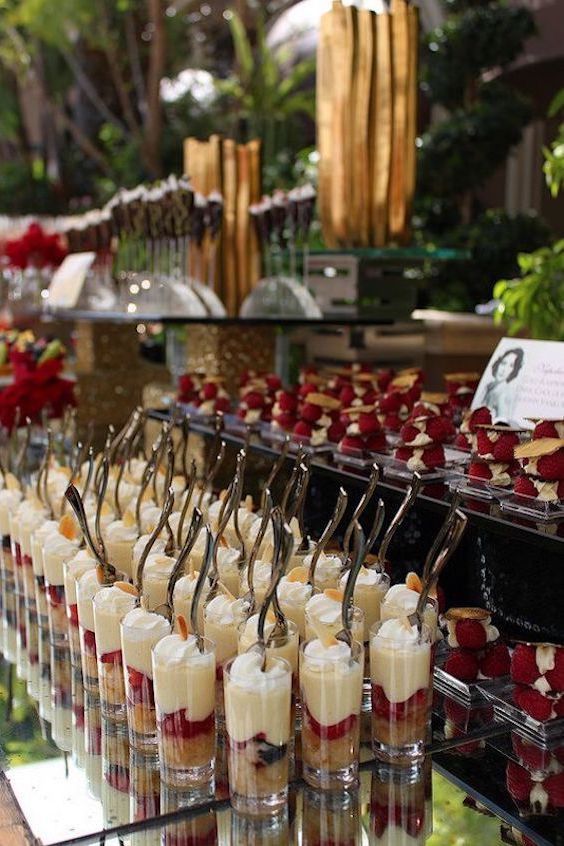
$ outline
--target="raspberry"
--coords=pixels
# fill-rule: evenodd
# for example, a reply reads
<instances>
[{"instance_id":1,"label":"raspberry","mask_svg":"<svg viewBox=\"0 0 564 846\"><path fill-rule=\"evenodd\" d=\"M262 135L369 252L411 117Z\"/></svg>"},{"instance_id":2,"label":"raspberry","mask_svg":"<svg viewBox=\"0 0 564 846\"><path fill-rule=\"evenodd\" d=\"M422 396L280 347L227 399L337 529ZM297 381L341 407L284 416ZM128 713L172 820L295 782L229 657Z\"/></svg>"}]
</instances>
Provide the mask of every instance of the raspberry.
<instances>
[{"instance_id":1,"label":"raspberry","mask_svg":"<svg viewBox=\"0 0 564 846\"><path fill-rule=\"evenodd\" d=\"M533 440L544 438L558 438L562 436L558 433L557 421L551 421L543 420L536 423L532 436ZM562 425L563 421L558 421Z\"/></svg>"},{"instance_id":2,"label":"raspberry","mask_svg":"<svg viewBox=\"0 0 564 846\"><path fill-rule=\"evenodd\" d=\"M444 668L446 672L458 679L469 682L473 681L477 678L478 672L478 661L475 655L471 652L460 649L455 649L449 655L445 663Z\"/></svg>"},{"instance_id":3,"label":"raspberry","mask_svg":"<svg viewBox=\"0 0 564 846\"><path fill-rule=\"evenodd\" d=\"M551 753L534 743L525 740L519 736L515 731L511 732L512 745L514 753L529 770L538 771L544 771L550 766L551 760Z\"/></svg>"},{"instance_id":4,"label":"raspberry","mask_svg":"<svg viewBox=\"0 0 564 846\"><path fill-rule=\"evenodd\" d=\"M371 413L361 413L358 422L360 432L365 435L374 433L380 431L381 427L375 414Z\"/></svg>"},{"instance_id":5,"label":"raspberry","mask_svg":"<svg viewBox=\"0 0 564 846\"><path fill-rule=\"evenodd\" d=\"M486 678L497 678L509 674L511 661L508 648L505 644L498 642L487 647L480 661L480 671Z\"/></svg>"},{"instance_id":6,"label":"raspberry","mask_svg":"<svg viewBox=\"0 0 564 846\"><path fill-rule=\"evenodd\" d=\"M457 642L460 647L472 650L478 650L483 649L487 642L487 635L484 627L478 620L464 619L457 622L455 626L455 633Z\"/></svg>"},{"instance_id":7,"label":"raspberry","mask_svg":"<svg viewBox=\"0 0 564 846\"><path fill-rule=\"evenodd\" d=\"M536 720L542 722L550 720L553 708L553 701L543 695L535 689L516 684L513 695L516 705Z\"/></svg>"},{"instance_id":8,"label":"raspberry","mask_svg":"<svg viewBox=\"0 0 564 846\"><path fill-rule=\"evenodd\" d=\"M548 776L543 785L549 796L550 804L555 808L564 808L564 773L559 773Z\"/></svg>"},{"instance_id":9,"label":"raspberry","mask_svg":"<svg viewBox=\"0 0 564 846\"><path fill-rule=\"evenodd\" d=\"M335 421L328 429L327 435L329 440L333 443L338 443L344 436L346 431L346 427L339 421Z\"/></svg>"},{"instance_id":10,"label":"raspberry","mask_svg":"<svg viewBox=\"0 0 564 846\"><path fill-rule=\"evenodd\" d=\"M532 685L540 675L536 662L536 652L535 647L524 644L517 644L513 652L511 663L511 679L519 684Z\"/></svg>"},{"instance_id":11,"label":"raspberry","mask_svg":"<svg viewBox=\"0 0 564 846\"><path fill-rule=\"evenodd\" d=\"M245 394L244 401L249 409L259 409L264 407L265 403L265 397L257 391L251 391Z\"/></svg>"},{"instance_id":12,"label":"raspberry","mask_svg":"<svg viewBox=\"0 0 564 846\"><path fill-rule=\"evenodd\" d=\"M470 478L489 481L492 477L492 472L487 461L477 459L473 459L469 465L467 473Z\"/></svg>"},{"instance_id":13,"label":"raspberry","mask_svg":"<svg viewBox=\"0 0 564 846\"><path fill-rule=\"evenodd\" d=\"M380 432L373 434L369 435L366 440L365 446L368 451L377 452L385 450L386 446L386 437L384 432Z\"/></svg>"},{"instance_id":14,"label":"raspberry","mask_svg":"<svg viewBox=\"0 0 564 846\"><path fill-rule=\"evenodd\" d=\"M444 448L439 444L432 444L423 448L420 459L424 464L427 469L444 466L445 460ZM398 447L395 452L395 458L402 461L407 461L414 456L415 448L409 447Z\"/></svg>"},{"instance_id":15,"label":"raspberry","mask_svg":"<svg viewBox=\"0 0 564 846\"><path fill-rule=\"evenodd\" d=\"M386 414L390 414L397 413L405 402L405 394L395 391L381 397L379 400L379 410Z\"/></svg>"},{"instance_id":16,"label":"raspberry","mask_svg":"<svg viewBox=\"0 0 564 846\"><path fill-rule=\"evenodd\" d=\"M454 437L455 431L454 427L451 421L448 417L441 416L439 417L433 417L428 420L426 430L427 432L434 442L443 443L450 440Z\"/></svg>"},{"instance_id":17,"label":"raspberry","mask_svg":"<svg viewBox=\"0 0 564 846\"><path fill-rule=\"evenodd\" d=\"M364 450L364 441L361 436L357 436L345 435L339 444L339 450L343 452L351 451L355 452Z\"/></svg>"},{"instance_id":18,"label":"raspberry","mask_svg":"<svg viewBox=\"0 0 564 846\"><path fill-rule=\"evenodd\" d=\"M560 448L554 453L550 455L545 455L540 457L537 462L537 471L539 476L546 480L553 481L557 481L564 480L564 448Z\"/></svg>"},{"instance_id":19,"label":"raspberry","mask_svg":"<svg viewBox=\"0 0 564 846\"><path fill-rule=\"evenodd\" d=\"M302 419L310 423L314 423L322 416L323 412L321 406L312 404L306 402L301 409L300 415Z\"/></svg>"},{"instance_id":20,"label":"raspberry","mask_svg":"<svg viewBox=\"0 0 564 846\"><path fill-rule=\"evenodd\" d=\"M213 399L217 396L218 390L218 385L215 383L207 383L202 386L201 395L204 400L209 400Z\"/></svg>"},{"instance_id":21,"label":"raspberry","mask_svg":"<svg viewBox=\"0 0 564 846\"><path fill-rule=\"evenodd\" d=\"M533 783L529 773L525 768L513 761L508 761L506 772L506 783L508 792L516 802L528 802L531 791L533 787Z\"/></svg>"},{"instance_id":22,"label":"raspberry","mask_svg":"<svg viewBox=\"0 0 564 846\"><path fill-rule=\"evenodd\" d=\"M496 432L500 436L495 440L490 437L491 434L489 430L479 428L477 431L477 451L480 456L487 457L493 456L494 460L500 462L511 462L514 458L514 449L519 443L519 437L517 433L509 432Z\"/></svg>"},{"instance_id":23,"label":"raspberry","mask_svg":"<svg viewBox=\"0 0 564 846\"><path fill-rule=\"evenodd\" d=\"M465 730L466 730L469 716L469 709L452 698L445 696L443 704L444 712L446 717L457 726Z\"/></svg>"},{"instance_id":24,"label":"raspberry","mask_svg":"<svg viewBox=\"0 0 564 846\"><path fill-rule=\"evenodd\" d=\"M275 374L269 373L265 377L268 389L273 392L278 390L281 386L282 382L279 376Z\"/></svg>"},{"instance_id":25,"label":"raspberry","mask_svg":"<svg viewBox=\"0 0 564 846\"><path fill-rule=\"evenodd\" d=\"M402 440L405 444L411 444L415 440L422 434L426 434L426 432L422 433L420 431L416 426L409 422L401 426L400 432L400 436Z\"/></svg>"},{"instance_id":26,"label":"raspberry","mask_svg":"<svg viewBox=\"0 0 564 846\"><path fill-rule=\"evenodd\" d=\"M462 433L458 433L454 441L455 446L461 449L471 449L471 442L469 438L466 434Z\"/></svg>"},{"instance_id":27,"label":"raspberry","mask_svg":"<svg viewBox=\"0 0 564 846\"><path fill-rule=\"evenodd\" d=\"M276 396L277 401L280 406L281 410L289 412L293 412L297 409L298 403L298 399L296 395L292 393L284 391L279 391Z\"/></svg>"},{"instance_id":28,"label":"raspberry","mask_svg":"<svg viewBox=\"0 0 564 846\"><path fill-rule=\"evenodd\" d=\"M491 411L485 406L481 406L473 411L470 415L468 423L469 432L475 432L476 428L479 424L490 425L492 422Z\"/></svg>"},{"instance_id":29,"label":"raspberry","mask_svg":"<svg viewBox=\"0 0 564 846\"><path fill-rule=\"evenodd\" d=\"M341 390L338 397L344 407L346 408L350 406L356 397L354 388L352 384L346 384Z\"/></svg>"},{"instance_id":30,"label":"raspberry","mask_svg":"<svg viewBox=\"0 0 564 846\"><path fill-rule=\"evenodd\" d=\"M278 426L286 431L290 431L293 430L296 424L296 418L293 414L289 413L284 413L276 416L274 419Z\"/></svg>"},{"instance_id":31,"label":"raspberry","mask_svg":"<svg viewBox=\"0 0 564 846\"><path fill-rule=\"evenodd\" d=\"M521 473L514 481L514 490L516 494L537 498L538 492L531 478Z\"/></svg>"},{"instance_id":32,"label":"raspberry","mask_svg":"<svg viewBox=\"0 0 564 846\"><path fill-rule=\"evenodd\" d=\"M552 691L560 693L564 693L564 648L560 647L555 649L555 664L554 669L546 672L545 677L549 683Z\"/></svg>"},{"instance_id":33,"label":"raspberry","mask_svg":"<svg viewBox=\"0 0 564 846\"><path fill-rule=\"evenodd\" d=\"M312 432L312 428L310 424L304 421L298 421L294 427L294 434L307 437L311 437Z\"/></svg>"}]
</instances>

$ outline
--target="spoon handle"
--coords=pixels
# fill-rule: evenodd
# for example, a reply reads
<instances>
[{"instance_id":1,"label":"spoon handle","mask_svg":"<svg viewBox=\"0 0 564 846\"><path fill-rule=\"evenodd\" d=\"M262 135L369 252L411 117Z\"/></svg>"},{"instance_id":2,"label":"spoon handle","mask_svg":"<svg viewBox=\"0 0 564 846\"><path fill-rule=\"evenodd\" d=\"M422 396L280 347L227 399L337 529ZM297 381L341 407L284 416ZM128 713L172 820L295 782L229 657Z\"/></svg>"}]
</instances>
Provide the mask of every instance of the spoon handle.
<instances>
[{"instance_id":1,"label":"spoon handle","mask_svg":"<svg viewBox=\"0 0 564 846\"><path fill-rule=\"evenodd\" d=\"M421 622L430 591L437 582L443 570L458 546L467 524L467 516L460 510L456 509L452 515L451 522L446 532L441 546L433 563L430 568L428 576L423 586L417 605L415 613L420 623Z\"/></svg>"},{"instance_id":2,"label":"spoon handle","mask_svg":"<svg viewBox=\"0 0 564 846\"><path fill-rule=\"evenodd\" d=\"M413 476L404 498L398 510L394 516L385 534L380 547L378 555L382 565L387 559L387 553L391 542L397 530L415 501L422 485L422 476L416 471Z\"/></svg>"},{"instance_id":3,"label":"spoon handle","mask_svg":"<svg viewBox=\"0 0 564 846\"><path fill-rule=\"evenodd\" d=\"M158 523L150 536L148 541L142 553L138 564L136 576L136 584L139 594L142 595L142 589L143 573L146 561L154 544L167 523L174 504L174 491L171 486L168 491L160 518Z\"/></svg>"},{"instance_id":4,"label":"spoon handle","mask_svg":"<svg viewBox=\"0 0 564 846\"><path fill-rule=\"evenodd\" d=\"M196 483L197 472L195 459L192 459L189 475L187 477L187 482L184 494L184 501L178 524L177 535L177 545L180 549L182 545L182 533L188 509L192 503L192 499Z\"/></svg>"},{"instance_id":5,"label":"spoon handle","mask_svg":"<svg viewBox=\"0 0 564 846\"><path fill-rule=\"evenodd\" d=\"M261 508L264 512L266 500L266 492L271 490L274 481L278 475L284 464L288 455L290 440L289 436L287 436L282 446L281 451L276 461L273 465L266 481L261 500Z\"/></svg>"},{"instance_id":6,"label":"spoon handle","mask_svg":"<svg viewBox=\"0 0 564 846\"><path fill-rule=\"evenodd\" d=\"M342 622L350 646L352 643L352 609L353 605L354 591L358 575L363 564L365 556L366 547L364 534L360 524L357 520L354 525L354 539L353 562L349 574L344 592L342 604Z\"/></svg>"},{"instance_id":7,"label":"spoon handle","mask_svg":"<svg viewBox=\"0 0 564 846\"><path fill-rule=\"evenodd\" d=\"M254 566L258 556L269 524L272 518L272 510L273 504L270 489L266 488L263 494L263 512L258 532L251 551L247 568L247 577L250 597L252 606L254 603Z\"/></svg>"},{"instance_id":8,"label":"spoon handle","mask_svg":"<svg viewBox=\"0 0 564 846\"><path fill-rule=\"evenodd\" d=\"M206 544L204 557L193 595L190 616L191 629L196 637L198 646L202 653L204 650L204 646L203 639L199 631L198 620L198 610L203 590L213 558L215 541L212 537L211 529L206 525L205 529L206 537Z\"/></svg>"},{"instance_id":9,"label":"spoon handle","mask_svg":"<svg viewBox=\"0 0 564 846\"><path fill-rule=\"evenodd\" d=\"M275 592L283 573L285 563L282 554L282 546L284 538L283 530L284 518L283 514L280 508L276 507L273 511L272 517L274 530L274 540L275 544L272 571L272 577L259 613L257 629L259 643L264 648L265 644L264 633L264 629L267 613L272 601Z\"/></svg>"},{"instance_id":10,"label":"spoon handle","mask_svg":"<svg viewBox=\"0 0 564 846\"><path fill-rule=\"evenodd\" d=\"M425 582L429 575L433 564L444 541L446 536L449 531L454 519L454 514L458 507L461 500L460 492L457 489L453 494L449 509L446 517L432 545L426 558L422 574L422 581Z\"/></svg>"},{"instance_id":11,"label":"spoon handle","mask_svg":"<svg viewBox=\"0 0 564 846\"><path fill-rule=\"evenodd\" d=\"M93 555L105 570L106 565L98 547L96 546L89 528L88 522L81 495L73 484L70 484L65 491L65 496L72 508L76 516L85 540Z\"/></svg>"},{"instance_id":12,"label":"spoon handle","mask_svg":"<svg viewBox=\"0 0 564 846\"><path fill-rule=\"evenodd\" d=\"M169 609L173 610L173 596L176 583L184 573L185 563L196 542L203 523L203 517L202 513L199 509L195 508L193 513L186 540L182 547L170 577L167 589L167 602Z\"/></svg>"},{"instance_id":13,"label":"spoon handle","mask_svg":"<svg viewBox=\"0 0 564 846\"><path fill-rule=\"evenodd\" d=\"M373 525L366 542L366 548L368 554L378 537L383 526L385 515L385 508L384 501L380 498L377 503Z\"/></svg>"},{"instance_id":14,"label":"spoon handle","mask_svg":"<svg viewBox=\"0 0 564 846\"><path fill-rule=\"evenodd\" d=\"M314 585L315 571L318 561L334 533L342 518L347 506L348 497L346 491L341 486L333 513L316 545L309 568L308 581L312 586Z\"/></svg>"},{"instance_id":15,"label":"spoon handle","mask_svg":"<svg viewBox=\"0 0 564 846\"><path fill-rule=\"evenodd\" d=\"M358 521L368 505L374 494L380 477L380 469L376 463L373 463L370 478L367 486L354 510L353 514L345 532L343 543L343 550L346 558L348 557L350 545L350 541L354 530L355 524Z\"/></svg>"}]
</instances>

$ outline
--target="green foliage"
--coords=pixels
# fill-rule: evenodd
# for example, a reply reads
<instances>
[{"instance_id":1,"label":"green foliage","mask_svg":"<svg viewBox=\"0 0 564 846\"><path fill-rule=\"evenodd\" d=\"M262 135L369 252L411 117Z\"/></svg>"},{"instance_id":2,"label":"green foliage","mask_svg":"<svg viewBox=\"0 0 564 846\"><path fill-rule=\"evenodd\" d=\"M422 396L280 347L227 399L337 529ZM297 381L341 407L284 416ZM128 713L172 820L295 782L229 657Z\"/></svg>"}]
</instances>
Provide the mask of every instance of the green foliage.
<instances>
[{"instance_id":1,"label":"green foliage","mask_svg":"<svg viewBox=\"0 0 564 846\"><path fill-rule=\"evenodd\" d=\"M509 333L514 334L525 329L536 339L564 341L564 238L550 247L545 247L532 253L518 255L518 261L521 274L521 279L501 280L495 285L493 293L500 302L495 315L496 322L508 325Z\"/></svg>"},{"instance_id":2,"label":"green foliage","mask_svg":"<svg viewBox=\"0 0 564 846\"><path fill-rule=\"evenodd\" d=\"M418 174L418 188L422 193L442 197L450 197L462 194L480 186L504 161L510 148L520 141L523 127L530 119L531 113L528 104L505 85L497 81L484 84L478 89L478 100L466 109L458 109L446 120L433 126L423 135L420 151Z\"/></svg>"},{"instance_id":3,"label":"green foliage","mask_svg":"<svg viewBox=\"0 0 564 846\"><path fill-rule=\"evenodd\" d=\"M427 48L429 53L424 82L433 101L452 109L463 104L469 86L487 69L507 66L521 53L525 39L536 32L532 13L522 7L510 7L497 3L482 6L478 5L465 9L462 13L447 20L444 26L433 31L428 37Z\"/></svg>"},{"instance_id":4,"label":"green foliage","mask_svg":"<svg viewBox=\"0 0 564 846\"><path fill-rule=\"evenodd\" d=\"M519 250L534 250L546 243L550 231L537 216L521 214L512 217L502 210L488 210L477 217L471 225L460 225L451 230L446 229L443 237L436 240L446 246L469 250L471 255L471 261L451 262L443 266L435 266L430 279L434 306L454 311L473 310L475 303L490 300L493 282L503 277L510 277L518 272L517 254Z\"/></svg>"},{"instance_id":5,"label":"green foliage","mask_svg":"<svg viewBox=\"0 0 564 846\"><path fill-rule=\"evenodd\" d=\"M543 171L545 175L546 181L553 197L556 197L560 189L564 183L564 123L561 123L558 131L558 135L549 148L544 148L545 161L543 167ZM564 110L564 89L562 89L553 100L549 109L549 116L552 117Z\"/></svg>"},{"instance_id":6,"label":"green foliage","mask_svg":"<svg viewBox=\"0 0 564 846\"><path fill-rule=\"evenodd\" d=\"M464 805L465 794L457 787L442 776L434 771L433 776L433 833L425 842L425 846L488 846L499 842L499 818L486 816Z\"/></svg>"},{"instance_id":7,"label":"green foliage","mask_svg":"<svg viewBox=\"0 0 564 846\"><path fill-rule=\"evenodd\" d=\"M2 737L2 746L10 765L26 764L61 755L52 742L46 740L42 737L36 709L26 692L26 683L16 679L15 667L0 660L0 737Z\"/></svg>"},{"instance_id":8,"label":"green foliage","mask_svg":"<svg viewBox=\"0 0 564 846\"><path fill-rule=\"evenodd\" d=\"M57 193L53 185L46 176L42 167L36 167L25 162L17 161L6 161L0 163L0 212L4 214L55 214L63 211L62 199Z\"/></svg>"}]
</instances>

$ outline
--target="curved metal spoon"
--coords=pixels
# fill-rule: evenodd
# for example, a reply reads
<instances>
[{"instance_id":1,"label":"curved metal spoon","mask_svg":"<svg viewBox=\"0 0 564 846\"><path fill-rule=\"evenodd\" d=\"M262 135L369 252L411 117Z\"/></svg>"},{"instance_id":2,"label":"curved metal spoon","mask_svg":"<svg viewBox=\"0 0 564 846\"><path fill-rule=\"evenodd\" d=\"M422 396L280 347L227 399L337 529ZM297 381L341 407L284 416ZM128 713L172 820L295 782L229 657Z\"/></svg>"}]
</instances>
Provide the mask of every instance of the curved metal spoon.
<instances>
[{"instance_id":1,"label":"curved metal spoon","mask_svg":"<svg viewBox=\"0 0 564 846\"><path fill-rule=\"evenodd\" d=\"M254 583L254 567L257 559L269 524L272 518L272 511L273 503L270 491L267 487L263 493L263 499L264 505L260 525L251 551L247 568L247 577L248 591L242 598L245 605L249 610L249 616L255 612L256 605Z\"/></svg>"},{"instance_id":2,"label":"curved metal spoon","mask_svg":"<svg viewBox=\"0 0 564 846\"><path fill-rule=\"evenodd\" d=\"M453 513L452 520L436 558L430 568L427 579L424 584L414 613L408 617L411 624L417 623L420 633L423 623L423 616L430 591L437 582L444 568L457 548L468 522L468 518L462 511L457 509Z\"/></svg>"},{"instance_id":3,"label":"curved metal spoon","mask_svg":"<svg viewBox=\"0 0 564 846\"><path fill-rule=\"evenodd\" d=\"M142 594L142 587L144 567L151 550L166 524L171 513L174 502L174 490L169 488L158 524L152 532L142 553L137 567L136 578L136 586L140 597Z\"/></svg>"},{"instance_id":4,"label":"curved metal spoon","mask_svg":"<svg viewBox=\"0 0 564 846\"><path fill-rule=\"evenodd\" d=\"M82 498L76 487L70 483L65 492L65 496L75 514L85 540L92 554L104 570L105 573L111 570L115 573L115 568L107 564L99 548L96 544L92 536L89 525Z\"/></svg>"},{"instance_id":5,"label":"curved metal spoon","mask_svg":"<svg viewBox=\"0 0 564 846\"><path fill-rule=\"evenodd\" d=\"M286 461L289 449L290 441L289 435L287 435L282 445L280 453L276 461L273 465L265 483L261 500L261 510L264 511L266 499L266 492L271 491L273 483Z\"/></svg>"},{"instance_id":6,"label":"curved metal spoon","mask_svg":"<svg viewBox=\"0 0 564 846\"><path fill-rule=\"evenodd\" d=\"M54 510L50 498L48 487L48 480L51 467L51 460L53 452L53 436L52 431L49 427L47 430L47 444L45 456L45 468L43 476L43 495L42 499L48 511L51 520L54 520Z\"/></svg>"},{"instance_id":7,"label":"curved metal spoon","mask_svg":"<svg viewBox=\"0 0 564 846\"><path fill-rule=\"evenodd\" d=\"M451 502L445 519L430 549L425 561L421 579L424 584L427 581L433 564L454 520L454 515L462 499L460 491L456 490L453 494Z\"/></svg>"},{"instance_id":8,"label":"curved metal spoon","mask_svg":"<svg viewBox=\"0 0 564 846\"><path fill-rule=\"evenodd\" d=\"M284 522L281 529L281 550L279 555L280 561L280 575L276 583L272 598L272 606L276 620L275 625L270 634L266 644L267 648L272 640L279 637L286 637L288 633L288 626L286 617L282 611L278 599L277 590L281 577L285 574L294 549L294 538L290 526Z\"/></svg>"},{"instance_id":9,"label":"curved metal spoon","mask_svg":"<svg viewBox=\"0 0 564 846\"><path fill-rule=\"evenodd\" d=\"M397 530L415 501L422 485L422 476L416 471L413 476L404 498L398 510L394 516L385 534L380 546L378 554L379 559L382 565L386 564L388 548Z\"/></svg>"},{"instance_id":10,"label":"curved metal spoon","mask_svg":"<svg viewBox=\"0 0 564 846\"><path fill-rule=\"evenodd\" d=\"M337 501L332 515L316 545L311 561L308 574L308 583L314 588L315 572L318 561L328 544L340 522L347 507L348 497L346 492L342 486L339 490Z\"/></svg>"},{"instance_id":11,"label":"curved metal spoon","mask_svg":"<svg viewBox=\"0 0 564 846\"><path fill-rule=\"evenodd\" d=\"M185 489L183 506L181 512L177 529L177 544L178 548L182 548L182 533L188 509L191 505L196 483L197 472L195 459L192 459L189 476L187 476L187 484Z\"/></svg>"},{"instance_id":12,"label":"curved metal spoon","mask_svg":"<svg viewBox=\"0 0 564 846\"><path fill-rule=\"evenodd\" d=\"M253 648L258 648L262 656L261 670L264 670L266 665L266 643L264 633L264 629L266 620L266 616L272 601L273 597L283 573L284 560L281 554L283 538L282 529L284 521L284 515L280 508L276 507L273 511L272 517L274 529L275 541L275 548L271 582L265 594L264 600L259 613L257 628L257 641Z\"/></svg>"},{"instance_id":13,"label":"curved metal spoon","mask_svg":"<svg viewBox=\"0 0 564 846\"><path fill-rule=\"evenodd\" d=\"M238 499L234 505L233 514L233 518L235 533L237 540L239 553L241 562L244 562L246 557L245 542L240 529L239 520L239 512L243 494L244 484L244 478L248 453L248 448L243 448L239 453L237 457L237 462L236 471L239 480L238 489Z\"/></svg>"},{"instance_id":14,"label":"curved metal spoon","mask_svg":"<svg viewBox=\"0 0 564 846\"><path fill-rule=\"evenodd\" d=\"M371 473L368 484L355 509L345 532L343 543L344 560L348 559L349 554L350 542L354 529L355 523L358 521L368 505L374 494L380 477L380 469L376 463L373 463Z\"/></svg>"},{"instance_id":15,"label":"curved metal spoon","mask_svg":"<svg viewBox=\"0 0 564 846\"><path fill-rule=\"evenodd\" d=\"M100 486L97 492L97 504L95 520L95 529L96 539L104 559L107 559L107 554L101 530L101 518L102 510L105 500L109 477L110 467L109 450L106 450L102 459L101 469Z\"/></svg>"},{"instance_id":16,"label":"curved metal spoon","mask_svg":"<svg viewBox=\"0 0 564 846\"><path fill-rule=\"evenodd\" d=\"M384 501L380 498L377 503L375 513L374 522L366 543L366 548L368 554L379 535L383 525L385 516L385 508Z\"/></svg>"},{"instance_id":17,"label":"curved metal spoon","mask_svg":"<svg viewBox=\"0 0 564 846\"><path fill-rule=\"evenodd\" d=\"M175 456L173 440L170 437L167 442L167 468L165 478L165 486L164 490L174 490L172 483L174 475L174 462ZM165 525L167 533L167 542L165 548L165 554L169 556L173 553L175 546L174 534L170 525L168 517Z\"/></svg>"},{"instance_id":18,"label":"curved metal spoon","mask_svg":"<svg viewBox=\"0 0 564 846\"><path fill-rule=\"evenodd\" d=\"M159 448L155 444L152 448L152 453L151 457L147 462L146 466L143 472L141 483L136 503L135 513L138 535L141 536L142 532L141 507L144 495L149 486L154 473L155 473L156 461L156 456Z\"/></svg>"},{"instance_id":19,"label":"curved metal spoon","mask_svg":"<svg viewBox=\"0 0 564 846\"><path fill-rule=\"evenodd\" d=\"M353 642L352 631L352 612L354 596L354 589L356 584L357 578L364 561L366 550L364 534L360 524L357 520L354 527L354 541L353 560L343 597L342 608L342 630L336 634L336 638L345 642L352 649Z\"/></svg>"},{"instance_id":20,"label":"curved metal spoon","mask_svg":"<svg viewBox=\"0 0 564 846\"><path fill-rule=\"evenodd\" d=\"M219 446L219 450L215 456L215 459L209 462L209 468L202 482L202 487L199 494L197 505L198 508L202 509L204 497L207 491L212 485L214 480L220 469L226 454L226 445L225 441L221 440Z\"/></svg>"},{"instance_id":21,"label":"curved metal spoon","mask_svg":"<svg viewBox=\"0 0 564 846\"><path fill-rule=\"evenodd\" d=\"M76 444L76 452L74 460L71 465L71 471L68 484L74 484L80 474L80 470L83 453L83 447L80 441ZM61 516L65 513L67 501L65 496L63 493L60 509Z\"/></svg>"},{"instance_id":22,"label":"curved metal spoon","mask_svg":"<svg viewBox=\"0 0 564 846\"><path fill-rule=\"evenodd\" d=\"M174 606L173 600L174 590L177 582L184 574L186 561L196 542L203 523L203 517L202 512L198 509L194 509L186 540L182 547L170 576L167 588L167 600L165 604L161 606L156 610L164 614L170 620L172 619Z\"/></svg>"},{"instance_id":23,"label":"curved metal spoon","mask_svg":"<svg viewBox=\"0 0 564 846\"><path fill-rule=\"evenodd\" d=\"M205 528L206 536L206 547L201 569L196 584L192 600L190 619L191 629L196 638L198 649L202 654L205 650L204 639L199 630L198 617L198 610L202 594L213 557L213 549L215 542L212 538L211 530L207 524ZM206 601L209 601L209 592Z\"/></svg>"},{"instance_id":24,"label":"curved metal spoon","mask_svg":"<svg viewBox=\"0 0 564 846\"><path fill-rule=\"evenodd\" d=\"M88 449L88 469L86 478L81 494L82 499L85 500L92 480L94 468L94 454L93 447L90 445Z\"/></svg>"}]
</instances>

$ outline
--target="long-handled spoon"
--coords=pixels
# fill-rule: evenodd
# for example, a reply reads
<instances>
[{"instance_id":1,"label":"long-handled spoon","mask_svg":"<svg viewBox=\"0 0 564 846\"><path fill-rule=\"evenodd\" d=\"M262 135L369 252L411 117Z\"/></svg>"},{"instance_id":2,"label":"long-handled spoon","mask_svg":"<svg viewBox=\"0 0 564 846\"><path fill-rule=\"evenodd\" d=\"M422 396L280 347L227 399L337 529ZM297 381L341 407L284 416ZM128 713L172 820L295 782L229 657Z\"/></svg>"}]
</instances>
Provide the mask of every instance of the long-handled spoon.
<instances>
[{"instance_id":1,"label":"long-handled spoon","mask_svg":"<svg viewBox=\"0 0 564 846\"><path fill-rule=\"evenodd\" d=\"M140 596L142 593L144 568L148 557L152 548L166 525L174 504L174 491L172 487L168 489L162 512L159 520L148 540L141 554L137 568L136 579L136 586Z\"/></svg>"},{"instance_id":2,"label":"long-handled spoon","mask_svg":"<svg viewBox=\"0 0 564 846\"><path fill-rule=\"evenodd\" d=\"M391 542L396 532L415 501L422 485L422 476L416 471L413 476L404 498L392 520L385 534L380 546L378 554L379 560L384 567L387 562L387 553Z\"/></svg>"},{"instance_id":3,"label":"long-handled spoon","mask_svg":"<svg viewBox=\"0 0 564 846\"><path fill-rule=\"evenodd\" d=\"M201 569L195 587L192 601L190 617L191 629L195 637L198 648L202 654L205 650L204 639L199 630L198 615L198 610L203 590L206 582L213 557L213 552L214 542L210 528L206 525L205 529L206 535L206 547Z\"/></svg>"},{"instance_id":4,"label":"long-handled spoon","mask_svg":"<svg viewBox=\"0 0 564 846\"><path fill-rule=\"evenodd\" d=\"M454 519L454 515L461 501L461 494L457 489L453 495L446 517L427 555L422 573L422 582L426 582L430 573L432 565L436 558L446 536L449 531Z\"/></svg>"},{"instance_id":5,"label":"long-handled spoon","mask_svg":"<svg viewBox=\"0 0 564 846\"><path fill-rule=\"evenodd\" d=\"M172 571L167 587L167 600L165 604L158 607L155 611L163 614L170 620L172 619L174 607L174 591L177 581L184 575L185 569L185 564L196 542L203 524L203 516L201 511L194 509L186 540L182 547Z\"/></svg>"},{"instance_id":6,"label":"long-handled spoon","mask_svg":"<svg viewBox=\"0 0 564 846\"><path fill-rule=\"evenodd\" d=\"M352 631L352 615L354 590L358 575L365 559L366 545L363 530L358 520L354 527L354 540L353 561L345 589L342 604L342 623L343 627L341 631L337 633L336 638L345 642L352 649L353 642Z\"/></svg>"},{"instance_id":7,"label":"long-handled spoon","mask_svg":"<svg viewBox=\"0 0 564 846\"><path fill-rule=\"evenodd\" d=\"M373 463L371 472L368 484L359 501L355 509L345 532L343 544L344 561L348 558L349 554L350 542L353 534L355 523L360 520L361 516L370 502L375 492L380 476L380 469L376 463Z\"/></svg>"},{"instance_id":8,"label":"long-handled spoon","mask_svg":"<svg viewBox=\"0 0 564 846\"><path fill-rule=\"evenodd\" d=\"M260 525L252 547L247 568L247 575L248 591L242 598L245 608L248 608L248 615L251 616L255 611L256 603L255 599L254 578L254 567L257 559L268 527L272 519L272 509L273 505L270 490L266 488L263 495L263 510Z\"/></svg>"},{"instance_id":9,"label":"long-handled spoon","mask_svg":"<svg viewBox=\"0 0 564 846\"><path fill-rule=\"evenodd\" d=\"M315 571L319 560L326 548L341 520L347 507L348 497L344 488L340 488L336 504L332 515L315 546L310 565L308 575L308 583L314 588L315 576Z\"/></svg>"}]
</instances>

